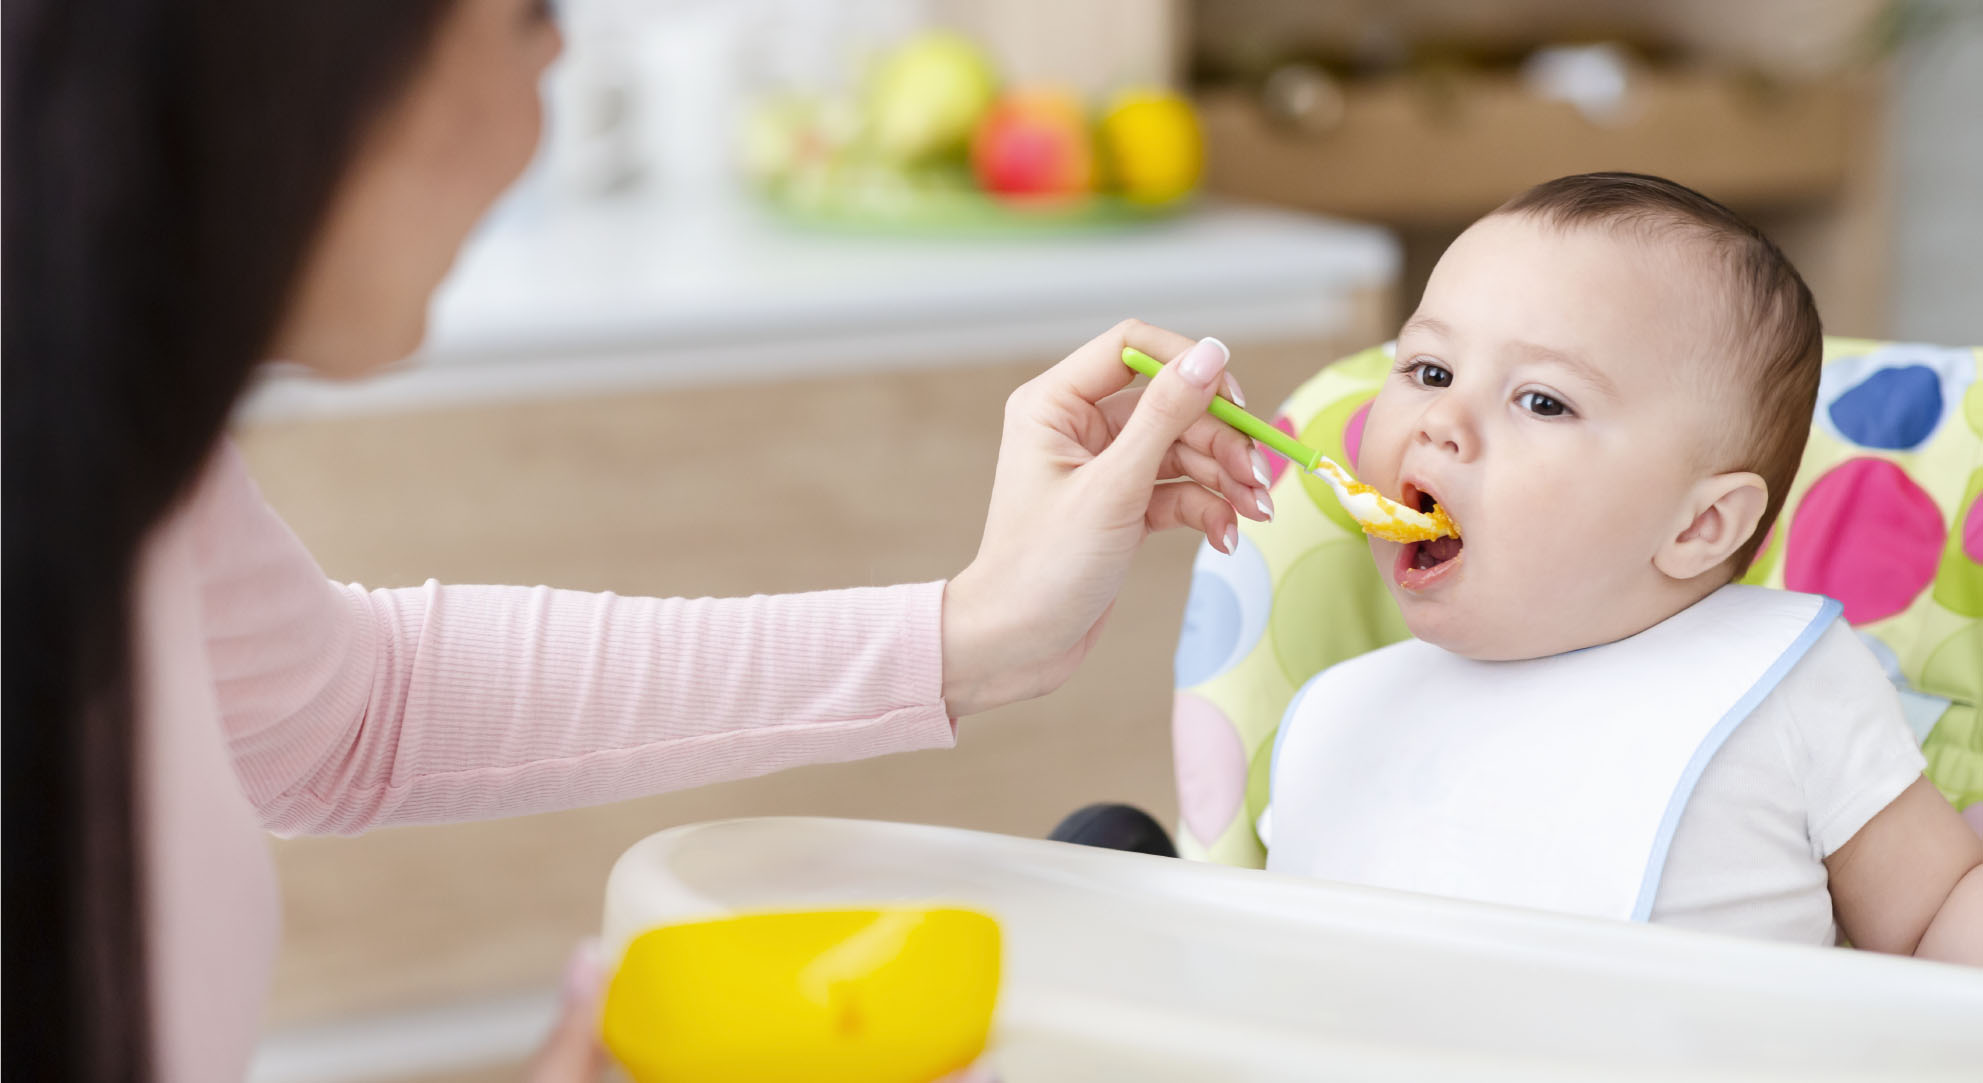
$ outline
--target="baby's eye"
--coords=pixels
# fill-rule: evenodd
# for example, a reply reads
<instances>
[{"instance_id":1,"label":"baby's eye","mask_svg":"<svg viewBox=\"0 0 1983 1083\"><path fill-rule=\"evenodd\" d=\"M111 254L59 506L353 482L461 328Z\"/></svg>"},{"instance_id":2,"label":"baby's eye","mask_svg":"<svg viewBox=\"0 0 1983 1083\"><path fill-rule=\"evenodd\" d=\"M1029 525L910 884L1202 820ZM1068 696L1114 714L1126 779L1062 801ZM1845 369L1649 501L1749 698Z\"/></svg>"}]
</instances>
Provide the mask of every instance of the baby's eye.
<instances>
[{"instance_id":1,"label":"baby's eye","mask_svg":"<svg viewBox=\"0 0 1983 1083\"><path fill-rule=\"evenodd\" d=\"M1409 372L1415 382L1422 386L1434 388L1443 388L1451 385L1453 377L1449 371L1434 363L1426 361L1417 361L1412 363Z\"/></svg>"},{"instance_id":2,"label":"baby's eye","mask_svg":"<svg viewBox=\"0 0 1983 1083\"><path fill-rule=\"evenodd\" d=\"M1544 393L1531 391L1522 393L1518 396L1518 403L1539 417L1554 417L1568 415L1570 411L1566 405Z\"/></svg>"}]
</instances>

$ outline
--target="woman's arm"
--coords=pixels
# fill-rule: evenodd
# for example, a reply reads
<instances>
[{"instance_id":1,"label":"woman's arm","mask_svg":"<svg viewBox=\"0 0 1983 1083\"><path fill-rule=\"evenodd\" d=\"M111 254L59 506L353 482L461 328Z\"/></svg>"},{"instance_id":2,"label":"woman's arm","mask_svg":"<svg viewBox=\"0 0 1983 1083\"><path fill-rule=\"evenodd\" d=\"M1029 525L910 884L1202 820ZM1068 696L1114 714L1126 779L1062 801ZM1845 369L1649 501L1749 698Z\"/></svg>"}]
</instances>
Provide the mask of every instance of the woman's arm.
<instances>
[{"instance_id":1,"label":"woman's arm","mask_svg":"<svg viewBox=\"0 0 1983 1083\"><path fill-rule=\"evenodd\" d=\"M587 805L816 763L951 744L954 736L941 688L941 584L722 600L633 598L536 588L429 585L376 592L328 582L302 545L261 498L236 453L224 448L202 492L197 532L207 644L236 771L270 829L298 833L352 833L380 826L502 816Z\"/></svg>"},{"instance_id":2,"label":"woman's arm","mask_svg":"<svg viewBox=\"0 0 1983 1083\"><path fill-rule=\"evenodd\" d=\"M232 449L223 450L198 513L207 639L237 771L270 827L286 831L353 832L375 826L514 814L595 803L778 769L952 743L951 718L1051 691L1070 675L1096 641L1134 555L1149 532L1185 526L1230 550L1236 515L1269 518L1264 466L1250 440L1204 413L1229 359L1216 339L1193 341L1133 320L1112 327L1011 396L984 536L975 560L950 583L731 600L645 599L531 588L438 586L371 592L328 584L307 552L261 499ZM1120 358L1125 344L1175 361L1141 390Z\"/></svg>"}]
</instances>

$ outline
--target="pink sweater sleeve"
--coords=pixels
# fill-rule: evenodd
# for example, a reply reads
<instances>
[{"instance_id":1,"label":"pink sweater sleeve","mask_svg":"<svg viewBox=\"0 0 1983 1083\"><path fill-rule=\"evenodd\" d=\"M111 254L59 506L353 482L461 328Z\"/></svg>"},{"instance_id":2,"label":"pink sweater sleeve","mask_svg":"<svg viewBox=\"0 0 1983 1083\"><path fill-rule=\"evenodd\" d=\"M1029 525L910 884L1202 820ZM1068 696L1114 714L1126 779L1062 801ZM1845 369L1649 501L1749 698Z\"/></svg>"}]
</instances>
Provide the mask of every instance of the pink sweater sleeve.
<instances>
[{"instance_id":1,"label":"pink sweater sleeve","mask_svg":"<svg viewBox=\"0 0 1983 1083\"><path fill-rule=\"evenodd\" d=\"M743 599L655 599L518 587L437 585L374 591L328 582L302 545L261 498L233 447L223 447L197 498L196 531L206 643L236 774L269 829L284 833L353 833L381 826L503 816L582 806L817 763L953 744L954 731L941 697L940 583Z\"/></svg>"}]
</instances>

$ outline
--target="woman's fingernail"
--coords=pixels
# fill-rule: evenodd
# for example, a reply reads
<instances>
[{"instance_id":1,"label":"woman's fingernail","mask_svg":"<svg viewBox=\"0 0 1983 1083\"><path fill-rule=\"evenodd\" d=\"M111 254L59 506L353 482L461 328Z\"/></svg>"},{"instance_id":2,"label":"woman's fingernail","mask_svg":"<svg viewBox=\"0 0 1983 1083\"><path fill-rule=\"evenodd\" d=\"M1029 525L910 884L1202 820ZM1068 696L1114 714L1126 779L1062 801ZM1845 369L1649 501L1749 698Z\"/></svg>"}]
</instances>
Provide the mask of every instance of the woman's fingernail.
<instances>
[{"instance_id":1,"label":"woman's fingernail","mask_svg":"<svg viewBox=\"0 0 1983 1083\"><path fill-rule=\"evenodd\" d=\"M1264 489L1256 492L1256 504L1262 515L1269 521L1274 517L1274 506L1270 494Z\"/></svg>"},{"instance_id":2,"label":"woman's fingernail","mask_svg":"<svg viewBox=\"0 0 1983 1083\"><path fill-rule=\"evenodd\" d=\"M1225 397L1239 407L1245 407L1246 403L1245 397L1236 378L1228 371L1224 378Z\"/></svg>"},{"instance_id":3,"label":"woman's fingernail","mask_svg":"<svg viewBox=\"0 0 1983 1083\"><path fill-rule=\"evenodd\" d=\"M1235 552L1238 539L1238 533L1236 525L1230 525L1225 529L1224 537L1225 553L1230 556Z\"/></svg>"},{"instance_id":4,"label":"woman's fingernail","mask_svg":"<svg viewBox=\"0 0 1983 1083\"><path fill-rule=\"evenodd\" d=\"M1271 485L1271 478L1267 461L1257 446L1251 450L1251 464L1256 478L1263 489Z\"/></svg>"},{"instance_id":5,"label":"woman's fingernail","mask_svg":"<svg viewBox=\"0 0 1983 1083\"><path fill-rule=\"evenodd\" d=\"M564 977L564 994L567 1001L577 1003L589 1002L598 999L604 991L606 976L602 945L597 938L587 938L576 945L567 962Z\"/></svg>"},{"instance_id":6,"label":"woman's fingernail","mask_svg":"<svg viewBox=\"0 0 1983 1083\"><path fill-rule=\"evenodd\" d=\"M1229 352L1223 343L1216 338L1208 337L1201 340L1185 353L1180 363L1181 371L1187 380L1200 387L1209 387L1223 371L1229 358Z\"/></svg>"}]
</instances>

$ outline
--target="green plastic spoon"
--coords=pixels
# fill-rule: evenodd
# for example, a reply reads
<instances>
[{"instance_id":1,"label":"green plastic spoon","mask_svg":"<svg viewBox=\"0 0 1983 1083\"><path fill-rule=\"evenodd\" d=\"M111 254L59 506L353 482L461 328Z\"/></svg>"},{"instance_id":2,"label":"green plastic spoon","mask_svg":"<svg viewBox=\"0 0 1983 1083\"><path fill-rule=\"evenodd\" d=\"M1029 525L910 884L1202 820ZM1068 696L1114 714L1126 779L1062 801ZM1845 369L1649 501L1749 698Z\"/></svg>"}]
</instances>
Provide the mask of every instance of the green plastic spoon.
<instances>
[{"instance_id":1,"label":"green plastic spoon","mask_svg":"<svg viewBox=\"0 0 1983 1083\"><path fill-rule=\"evenodd\" d=\"M1306 472L1322 477L1331 487L1344 508L1366 532L1396 542L1424 541L1444 536L1459 537L1459 529L1440 506L1428 514L1394 502L1358 480L1334 460L1257 417L1222 396L1215 396L1207 409L1211 415L1286 458ZM1123 363L1141 374L1154 378L1164 365L1132 346L1122 350Z\"/></svg>"}]
</instances>

